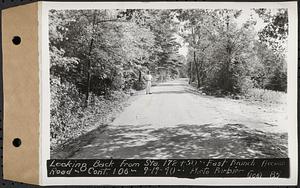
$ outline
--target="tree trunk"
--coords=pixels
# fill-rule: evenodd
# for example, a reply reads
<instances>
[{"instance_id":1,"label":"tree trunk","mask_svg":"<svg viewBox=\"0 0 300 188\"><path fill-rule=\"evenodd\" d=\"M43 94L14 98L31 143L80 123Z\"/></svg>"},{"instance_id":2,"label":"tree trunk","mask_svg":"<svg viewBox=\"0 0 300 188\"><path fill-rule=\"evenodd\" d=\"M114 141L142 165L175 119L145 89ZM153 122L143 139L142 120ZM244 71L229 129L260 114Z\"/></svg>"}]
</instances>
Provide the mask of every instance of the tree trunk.
<instances>
[{"instance_id":1,"label":"tree trunk","mask_svg":"<svg viewBox=\"0 0 300 188\"><path fill-rule=\"evenodd\" d=\"M204 66L204 62L202 61L200 61L200 65L199 69L201 70L199 70L200 76L200 82L202 86L204 84L205 76L206 76L203 66Z\"/></svg>"},{"instance_id":2,"label":"tree trunk","mask_svg":"<svg viewBox=\"0 0 300 188\"><path fill-rule=\"evenodd\" d=\"M189 84L193 83L192 82L192 61L190 62L189 73Z\"/></svg>"},{"instance_id":3,"label":"tree trunk","mask_svg":"<svg viewBox=\"0 0 300 188\"><path fill-rule=\"evenodd\" d=\"M197 88L200 88L200 77L199 68L196 57L196 53L194 50L194 61L196 70L197 82Z\"/></svg>"},{"instance_id":4,"label":"tree trunk","mask_svg":"<svg viewBox=\"0 0 300 188\"><path fill-rule=\"evenodd\" d=\"M228 56L228 57L225 69L225 78L224 78L226 82L225 81L224 87L225 85L225 90L230 92L234 91L233 90L232 75L230 71L231 57L231 48L228 44L228 50L227 48ZM229 45L229 42L228 43Z\"/></svg>"},{"instance_id":5,"label":"tree trunk","mask_svg":"<svg viewBox=\"0 0 300 188\"><path fill-rule=\"evenodd\" d=\"M200 88L201 84L200 72L197 64L196 68L197 80L197 88Z\"/></svg>"},{"instance_id":6,"label":"tree trunk","mask_svg":"<svg viewBox=\"0 0 300 188\"><path fill-rule=\"evenodd\" d=\"M225 67L225 75L223 79L224 79L225 83L224 82L224 87L226 91L232 92L233 90L232 75L230 71L231 59L232 49L230 40L229 31L229 16L227 16L226 24L227 38L227 61Z\"/></svg>"},{"instance_id":7,"label":"tree trunk","mask_svg":"<svg viewBox=\"0 0 300 188\"><path fill-rule=\"evenodd\" d=\"M87 68L87 83L86 98L86 107L88 104L89 99L90 85L91 85L90 82L91 75L90 70L91 72L90 67L91 69L91 63L90 56L88 61ZM90 45L89 56L91 55L91 52L93 44L93 40L92 38Z\"/></svg>"},{"instance_id":8,"label":"tree trunk","mask_svg":"<svg viewBox=\"0 0 300 188\"><path fill-rule=\"evenodd\" d=\"M140 70L139 71L139 76L138 81L141 82L142 80L142 74Z\"/></svg>"},{"instance_id":9,"label":"tree trunk","mask_svg":"<svg viewBox=\"0 0 300 188\"><path fill-rule=\"evenodd\" d=\"M96 21L96 11L94 11L92 27L93 28L92 31L92 38L90 42L88 55L87 70L87 81L86 86L87 84L86 95L86 99L85 101L87 107L89 103L89 95L91 84L90 85L91 72L90 74L91 70L91 54L93 47L94 39L93 37L94 33L94 29Z\"/></svg>"}]
</instances>

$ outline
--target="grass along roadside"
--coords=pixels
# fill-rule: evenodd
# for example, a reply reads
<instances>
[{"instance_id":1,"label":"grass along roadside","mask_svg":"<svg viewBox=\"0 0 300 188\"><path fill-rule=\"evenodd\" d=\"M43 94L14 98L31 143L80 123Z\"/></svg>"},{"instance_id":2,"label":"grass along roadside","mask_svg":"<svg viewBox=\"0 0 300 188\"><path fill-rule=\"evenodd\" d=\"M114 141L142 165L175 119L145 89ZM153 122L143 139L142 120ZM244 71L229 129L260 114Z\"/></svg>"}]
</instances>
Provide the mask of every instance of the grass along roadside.
<instances>
[{"instance_id":1,"label":"grass along roadside","mask_svg":"<svg viewBox=\"0 0 300 188\"><path fill-rule=\"evenodd\" d=\"M263 89L253 88L252 89L248 89L250 90L245 94L245 98L249 100L259 101L269 103L279 104L283 104L286 103L287 95L285 92L275 91Z\"/></svg>"},{"instance_id":2,"label":"grass along roadside","mask_svg":"<svg viewBox=\"0 0 300 188\"><path fill-rule=\"evenodd\" d=\"M258 102L272 104L286 104L287 94L287 93L280 91L267 90L267 89L252 88L248 89L245 93L237 94L228 93L224 93L220 90L206 90L208 89L203 87L198 89L197 88L194 82L193 84L192 82L191 86L199 91L199 93L203 94L204 95L209 95L219 97L229 98L236 99L246 100L252 102Z\"/></svg>"}]
</instances>

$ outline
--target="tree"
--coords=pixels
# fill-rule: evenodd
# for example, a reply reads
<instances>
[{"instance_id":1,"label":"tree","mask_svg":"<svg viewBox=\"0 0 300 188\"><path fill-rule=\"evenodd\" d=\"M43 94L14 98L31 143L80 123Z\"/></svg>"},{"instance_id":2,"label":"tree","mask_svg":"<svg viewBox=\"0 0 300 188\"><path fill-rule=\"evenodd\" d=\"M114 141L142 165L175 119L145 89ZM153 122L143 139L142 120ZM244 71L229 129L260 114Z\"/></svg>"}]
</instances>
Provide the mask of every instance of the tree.
<instances>
[{"instance_id":1,"label":"tree","mask_svg":"<svg viewBox=\"0 0 300 188\"><path fill-rule=\"evenodd\" d=\"M178 15L178 19L184 23L185 31L180 34L186 41L189 45L189 49L192 54L188 56L192 59L189 64L190 65L189 70L190 76L189 74L190 82L194 81L193 72L194 70L196 75L197 81L197 85L199 89L202 83L205 76L204 67L204 62L206 50L213 45L215 40L216 26L214 22L218 20L213 16L215 16L213 11L203 9L205 10L180 10Z\"/></svg>"},{"instance_id":2,"label":"tree","mask_svg":"<svg viewBox=\"0 0 300 188\"><path fill-rule=\"evenodd\" d=\"M287 87L287 68L286 55L287 47L288 25L288 13L287 9L279 9L274 13L266 9L254 9L257 14L262 18L263 18L266 25L259 33L259 38L261 43L266 46L265 48L269 53L273 57L267 61L272 62L273 70L269 72L268 82L265 86L265 88L275 90L282 91L286 91Z\"/></svg>"},{"instance_id":3,"label":"tree","mask_svg":"<svg viewBox=\"0 0 300 188\"><path fill-rule=\"evenodd\" d=\"M241 11L239 10L188 10L184 11L180 11L179 19L184 22L185 30L182 34L189 46L189 50L188 59L190 67L189 73L190 75L190 83L197 79L197 87L206 86L222 89L226 92L240 93L243 88L241 79L245 80L248 79L249 70L248 66L251 59L254 38L253 27L253 23L248 22L239 28L235 22L235 19L240 15Z\"/></svg>"}]
</instances>

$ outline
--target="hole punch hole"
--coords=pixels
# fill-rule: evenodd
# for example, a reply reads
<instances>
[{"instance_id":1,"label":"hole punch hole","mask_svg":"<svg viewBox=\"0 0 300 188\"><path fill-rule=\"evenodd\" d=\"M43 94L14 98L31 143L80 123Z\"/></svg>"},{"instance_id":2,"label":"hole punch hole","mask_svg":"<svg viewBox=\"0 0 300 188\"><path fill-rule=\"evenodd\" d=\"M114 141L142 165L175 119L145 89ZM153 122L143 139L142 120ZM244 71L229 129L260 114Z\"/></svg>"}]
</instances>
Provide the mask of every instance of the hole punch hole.
<instances>
[{"instance_id":1,"label":"hole punch hole","mask_svg":"<svg viewBox=\"0 0 300 188\"><path fill-rule=\"evenodd\" d=\"M18 36L14 36L12 40L13 44L18 45L21 43L21 38Z\"/></svg>"},{"instance_id":2,"label":"hole punch hole","mask_svg":"<svg viewBox=\"0 0 300 188\"><path fill-rule=\"evenodd\" d=\"M17 138L15 138L12 143L15 147L19 147L21 144L21 139Z\"/></svg>"}]
</instances>

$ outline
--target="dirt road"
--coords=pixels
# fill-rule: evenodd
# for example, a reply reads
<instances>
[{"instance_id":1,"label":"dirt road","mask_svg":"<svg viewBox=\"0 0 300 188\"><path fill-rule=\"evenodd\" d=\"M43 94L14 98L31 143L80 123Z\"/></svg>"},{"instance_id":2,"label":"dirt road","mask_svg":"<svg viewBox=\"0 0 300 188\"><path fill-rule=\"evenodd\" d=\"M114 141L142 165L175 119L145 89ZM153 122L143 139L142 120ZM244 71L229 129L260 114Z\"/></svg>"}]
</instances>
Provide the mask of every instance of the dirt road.
<instances>
[{"instance_id":1,"label":"dirt road","mask_svg":"<svg viewBox=\"0 0 300 188\"><path fill-rule=\"evenodd\" d=\"M237 158L268 157L287 157L287 131L284 126L286 121L286 116L284 105L270 106L225 98L219 98L203 95L188 85L186 79L179 79L179 80L167 82L152 88L152 95L147 95L140 93L124 111L115 119L111 125L93 131L82 137L75 143L72 151L66 151L63 155L57 153L56 157L65 156L67 152L68 158L210 158L233 157Z\"/></svg>"},{"instance_id":2,"label":"dirt road","mask_svg":"<svg viewBox=\"0 0 300 188\"><path fill-rule=\"evenodd\" d=\"M179 79L179 80L167 82L152 88L152 95L145 95L143 94L128 107L113 123L114 126L127 125L131 125L136 128L149 125L153 128L158 128L173 127L182 124L194 125L203 124L220 124L235 123L244 124L253 128L271 131L284 131L284 126L285 116L281 106L276 107L276 109L268 110L264 107L247 103L243 101L215 97L202 95L188 84L186 79ZM270 125L274 125L271 129Z\"/></svg>"}]
</instances>

